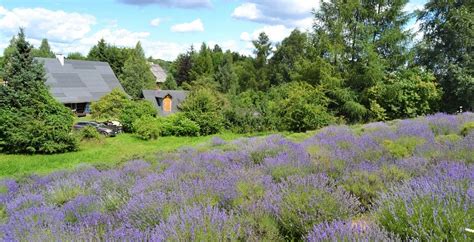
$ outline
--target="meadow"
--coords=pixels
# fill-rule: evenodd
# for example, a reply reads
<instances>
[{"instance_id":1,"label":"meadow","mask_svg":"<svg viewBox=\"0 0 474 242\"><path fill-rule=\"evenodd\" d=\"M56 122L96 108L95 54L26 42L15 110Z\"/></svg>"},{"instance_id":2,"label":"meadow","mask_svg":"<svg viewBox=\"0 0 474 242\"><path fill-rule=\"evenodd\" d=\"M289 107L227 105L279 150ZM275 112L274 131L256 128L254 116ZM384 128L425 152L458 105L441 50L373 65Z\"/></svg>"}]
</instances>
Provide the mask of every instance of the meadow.
<instances>
[{"instance_id":1,"label":"meadow","mask_svg":"<svg viewBox=\"0 0 474 242\"><path fill-rule=\"evenodd\" d=\"M465 113L457 115L440 114L388 123L372 123L356 127L330 126L322 129L302 141L305 135L289 138L279 135L239 139L231 141L216 137L210 138L210 147L203 149L189 147L179 149L175 152L162 152L150 160L134 160L119 164L115 167L83 166L74 170L58 171L48 175L27 177L20 180L6 179L0 181L0 238L7 241L93 241L97 240L154 241L334 241L392 241L409 240L432 241L468 241L474 239L474 235L464 229L474 227L474 113Z\"/></svg>"}]
</instances>

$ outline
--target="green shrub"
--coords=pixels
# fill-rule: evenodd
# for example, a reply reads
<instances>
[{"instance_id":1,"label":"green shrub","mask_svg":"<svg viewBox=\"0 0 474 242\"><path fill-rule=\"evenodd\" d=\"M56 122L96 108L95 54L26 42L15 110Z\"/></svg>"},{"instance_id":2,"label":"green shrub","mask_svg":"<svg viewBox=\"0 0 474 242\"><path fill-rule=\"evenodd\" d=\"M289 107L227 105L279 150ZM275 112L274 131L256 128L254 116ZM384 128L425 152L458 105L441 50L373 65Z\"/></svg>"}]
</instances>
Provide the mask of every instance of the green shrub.
<instances>
[{"instance_id":1,"label":"green shrub","mask_svg":"<svg viewBox=\"0 0 474 242\"><path fill-rule=\"evenodd\" d=\"M221 131L224 126L224 112L226 104L224 97L216 91L206 88L198 88L200 89L193 90L180 107L184 114L187 118L197 123L200 128L200 135L206 135L215 134Z\"/></svg>"},{"instance_id":2,"label":"green shrub","mask_svg":"<svg viewBox=\"0 0 474 242\"><path fill-rule=\"evenodd\" d=\"M86 126L79 131L79 137L81 141L84 140L101 140L102 136L97 130L95 127L87 126Z\"/></svg>"},{"instance_id":3,"label":"green shrub","mask_svg":"<svg viewBox=\"0 0 474 242\"><path fill-rule=\"evenodd\" d=\"M273 88L270 93L269 110L270 113L269 120L273 127L279 130L287 130L297 132L303 132L310 130L317 129L335 122L335 117L327 111L328 99L322 91L306 83L300 83L294 82L292 83L286 84Z\"/></svg>"},{"instance_id":4,"label":"green shrub","mask_svg":"<svg viewBox=\"0 0 474 242\"><path fill-rule=\"evenodd\" d=\"M436 110L441 98L441 92L432 73L425 71L420 68L410 68L405 70L396 72L389 74L380 82L368 89L367 94L369 98L372 113L374 118L378 120L414 117L431 113Z\"/></svg>"},{"instance_id":5,"label":"green shrub","mask_svg":"<svg viewBox=\"0 0 474 242\"><path fill-rule=\"evenodd\" d=\"M267 96L262 92L251 91L247 91L238 95L230 96L230 108L226 109L224 114L228 125L231 130L238 133L242 133L259 132L268 130L271 128L267 123L266 111L267 107Z\"/></svg>"},{"instance_id":6,"label":"green shrub","mask_svg":"<svg viewBox=\"0 0 474 242\"><path fill-rule=\"evenodd\" d=\"M467 136L468 134L469 133L474 131L474 122L467 122L469 123L465 123L462 127L460 133L463 136Z\"/></svg>"},{"instance_id":7,"label":"green shrub","mask_svg":"<svg viewBox=\"0 0 474 242\"><path fill-rule=\"evenodd\" d=\"M348 178L343 181L342 185L344 189L350 192L356 196L359 200L365 209L369 209L378 196L379 192L385 190L385 186L383 181L377 173L365 171L353 171Z\"/></svg>"},{"instance_id":8,"label":"green shrub","mask_svg":"<svg viewBox=\"0 0 474 242\"><path fill-rule=\"evenodd\" d=\"M384 148L386 149L391 156L398 159L405 158L413 154L415 149L417 145L421 145L426 142L423 138L417 137L402 137L396 140L384 140L383 143Z\"/></svg>"},{"instance_id":9,"label":"green shrub","mask_svg":"<svg viewBox=\"0 0 474 242\"><path fill-rule=\"evenodd\" d=\"M199 136L200 130L199 125L195 122L189 119L181 113L179 113L160 119L162 125L162 129L161 136Z\"/></svg>"},{"instance_id":10,"label":"green shrub","mask_svg":"<svg viewBox=\"0 0 474 242\"><path fill-rule=\"evenodd\" d=\"M121 113L125 108L131 101L125 92L120 89L116 88L110 93L104 96L97 101L91 104L91 113L94 118L103 119L118 119Z\"/></svg>"},{"instance_id":11,"label":"green shrub","mask_svg":"<svg viewBox=\"0 0 474 242\"><path fill-rule=\"evenodd\" d=\"M153 117L145 116L140 118L133 123L133 129L135 134L140 138L144 140L157 139L160 135L162 128L158 119Z\"/></svg>"},{"instance_id":12,"label":"green shrub","mask_svg":"<svg viewBox=\"0 0 474 242\"><path fill-rule=\"evenodd\" d=\"M153 104L145 100L140 101L132 101L126 104L119 117L119 120L122 125L125 132L133 132L133 123L137 120L143 117L155 117L157 112Z\"/></svg>"}]
</instances>

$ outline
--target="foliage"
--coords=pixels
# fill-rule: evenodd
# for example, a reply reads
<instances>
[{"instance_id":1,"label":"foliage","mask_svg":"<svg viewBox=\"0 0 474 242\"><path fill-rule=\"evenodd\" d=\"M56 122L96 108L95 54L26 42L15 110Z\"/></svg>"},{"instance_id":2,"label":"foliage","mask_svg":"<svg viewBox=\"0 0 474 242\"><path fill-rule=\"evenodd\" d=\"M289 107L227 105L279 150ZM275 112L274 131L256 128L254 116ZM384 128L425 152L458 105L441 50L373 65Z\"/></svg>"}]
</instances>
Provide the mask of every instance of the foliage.
<instances>
[{"instance_id":1,"label":"foliage","mask_svg":"<svg viewBox=\"0 0 474 242\"><path fill-rule=\"evenodd\" d=\"M32 54L34 57L53 58L55 57L55 55L51 50L49 43L47 39L42 39L39 49L34 49L32 50Z\"/></svg>"},{"instance_id":2,"label":"foliage","mask_svg":"<svg viewBox=\"0 0 474 242\"><path fill-rule=\"evenodd\" d=\"M225 118L230 129L236 132L240 133L244 133L259 132L271 129L267 124L267 101L265 93L261 92L247 91L235 96L230 96L230 107L225 110Z\"/></svg>"},{"instance_id":3,"label":"foliage","mask_svg":"<svg viewBox=\"0 0 474 242\"><path fill-rule=\"evenodd\" d=\"M133 132L133 123L137 120L143 117L156 117L156 109L153 104L145 100L140 101L131 101L127 103L121 111L119 116L119 120L122 125L124 132Z\"/></svg>"},{"instance_id":4,"label":"foliage","mask_svg":"<svg viewBox=\"0 0 474 242\"><path fill-rule=\"evenodd\" d=\"M200 128L198 124L184 116L185 115L181 113L177 113L179 114L174 114L169 116L165 118L161 118L160 120L162 127L161 136L187 136L191 137L195 136L199 136Z\"/></svg>"},{"instance_id":5,"label":"foliage","mask_svg":"<svg viewBox=\"0 0 474 242\"><path fill-rule=\"evenodd\" d=\"M162 128L158 119L153 117L147 116L143 116L133 122L133 129L135 134L140 138L144 140L157 139L160 135Z\"/></svg>"},{"instance_id":6,"label":"foliage","mask_svg":"<svg viewBox=\"0 0 474 242\"><path fill-rule=\"evenodd\" d=\"M472 180L468 172L470 169L463 164L458 164L442 163L436 167L434 174L414 179L408 183L394 188L388 193L381 197L378 203L378 208L376 217L381 224L388 230L398 234L404 239L417 238L421 240L466 240L470 235L466 234L464 230L466 226L474 221L474 210L468 189L472 189Z\"/></svg>"},{"instance_id":7,"label":"foliage","mask_svg":"<svg viewBox=\"0 0 474 242\"><path fill-rule=\"evenodd\" d=\"M95 127L90 126L86 126L79 131L79 134L78 134L81 141L84 140L100 140L102 136L101 135L97 130Z\"/></svg>"},{"instance_id":8,"label":"foliage","mask_svg":"<svg viewBox=\"0 0 474 242\"><path fill-rule=\"evenodd\" d=\"M133 98L139 98L142 94L142 90L149 89L154 89L155 85L155 78L150 69L150 67L144 55L144 52L141 46L140 42L138 42L135 48L125 62L122 71L122 73L119 78L123 87L128 94Z\"/></svg>"},{"instance_id":9,"label":"foliage","mask_svg":"<svg viewBox=\"0 0 474 242\"><path fill-rule=\"evenodd\" d=\"M474 122L469 122L463 125L460 133L462 136L466 136L470 133L474 132Z\"/></svg>"},{"instance_id":10,"label":"foliage","mask_svg":"<svg viewBox=\"0 0 474 242\"><path fill-rule=\"evenodd\" d=\"M327 111L328 100L324 93L308 84L304 83L290 83L272 89L270 94L269 107L271 116L270 121L277 130L288 130L298 132L304 132L313 129L317 129L332 123L335 121L334 117Z\"/></svg>"},{"instance_id":11,"label":"foliage","mask_svg":"<svg viewBox=\"0 0 474 242\"><path fill-rule=\"evenodd\" d=\"M77 146L76 141L71 134L71 129L73 121L73 117L71 111L61 104L54 100L45 84L45 74L42 64L33 59L32 51L32 47L25 39L25 34L21 28L20 31L10 47L11 51L6 60L5 69L3 73L3 79L8 84L0 87L0 138L0 151L10 153L56 153L76 150Z\"/></svg>"},{"instance_id":12,"label":"foliage","mask_svg":"<svg viewBox=\"0 0 474 242\"><path fill-rule=\"evenodd\" d=\"M200 89L193 90L179 108L183 112L186 117L197 124L200 128L200 135L208 135L217 133L223 128L224 124L224 109L226 105L225 101L218 92L207 88L198 88Z\"/></svg>"},{"instance_id":13,"label":"foliage","mask_svg":"<svg viewBox=\"0 0 474 242\"><path fill-rule=\"evenodd\" d=\"M161 89L166 90L177 90L178 88L177 84L173 76L174 75L168 75L166 79L161 88Z\"/></svg>"},{"instance_id":14,"label":"foliage","mask_svg":"<svg viewBox=\"0 0 474 242\"><path fill-rule=\"evenodd\" d=\"M418 11L418 20L420 23L423 36L421 43L417 46L418 63L427 67L433 72L444 91L443 100L443 106L446 111L450 112L454 112L462 105L465 111L474 109L474 75L473 71L474 41L474 31L472 27L474 23L474 4L470 1L439 1L431 0L426 3L422 11Z\"/></svg>"},{"instance_id":15,"label":"foliage","mask_svg":"<svg viewBox=\"0 0 474 242\"><path fill-rule=\"evenodd\" d=\"M435 112L441 97L441 91L438 89L433 76L429 73L417 68L407 70L386 76L383 82L379 82L368 90L369 99L374 109L375 117L392 119L399 118L408 118Z\"/></svg>"},{"instance_id":16,"label":"foliage","mask_svg":"<svg viewBox=\"0 0 474 242\"><path fill-rule=\"evenodd\" d=\"M129 98L126 93L121 90L117 88L110 93L104 96L99 100L91 104L91 113L94 118L103 119L118 119L121 115L121 113L130 102Z\"/></svg>"}]
</instances>

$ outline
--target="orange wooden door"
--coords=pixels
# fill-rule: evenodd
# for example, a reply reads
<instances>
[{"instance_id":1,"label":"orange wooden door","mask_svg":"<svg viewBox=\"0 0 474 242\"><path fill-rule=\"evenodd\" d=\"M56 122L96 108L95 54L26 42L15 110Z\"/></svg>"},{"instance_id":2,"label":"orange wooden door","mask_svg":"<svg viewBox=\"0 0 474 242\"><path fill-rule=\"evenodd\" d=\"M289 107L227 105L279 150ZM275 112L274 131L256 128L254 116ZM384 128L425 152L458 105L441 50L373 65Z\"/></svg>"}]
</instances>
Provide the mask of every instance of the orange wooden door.
<instances>
[{"instance_id":1,"label":"orange wooden door","mask_svg":"<svg viewBox=\"0 0 474 242\"><path fill-rule=\"evenodd\" d=\"M164 112L171 112L172 110L172 100L170 96L166 96L163 100L163 106Z\"/></svg>"}]
</instances>

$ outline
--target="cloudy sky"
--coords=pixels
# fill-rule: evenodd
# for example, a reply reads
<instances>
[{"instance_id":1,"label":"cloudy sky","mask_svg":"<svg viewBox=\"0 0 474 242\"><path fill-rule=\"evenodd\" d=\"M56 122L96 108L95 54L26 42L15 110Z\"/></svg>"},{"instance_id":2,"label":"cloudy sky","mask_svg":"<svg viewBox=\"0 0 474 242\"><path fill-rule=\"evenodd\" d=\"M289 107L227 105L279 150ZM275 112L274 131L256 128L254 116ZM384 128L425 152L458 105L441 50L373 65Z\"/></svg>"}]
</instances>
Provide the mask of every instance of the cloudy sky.
<instances>
[{"instance_id":1,"label":"cloudy sky","mask_svg":"<svg viewBox=\"0 0 474 242\"><path fill-rule=\"evenodd\" d=\"M141 41L147 54L157 58L172 60L180 53L184 52L193 44L198 47L202 41L212 45L219 44L224 48L250 55L252 49L251 40L264 30L273 42L279 42L295 28L305 31L312 27L312 9L319 9L320 0L0 0L0 52L6 47L10 38L17 32L19 27L25 27L28 39L35 45L39 45L41 38L48 38L54 51L63 53L78 52L85 54L100 38L119 46L134 46L137 41ZM425 0L411 0L406 9L411 11L422 7Z\"/></svg>"}]
</instances>

